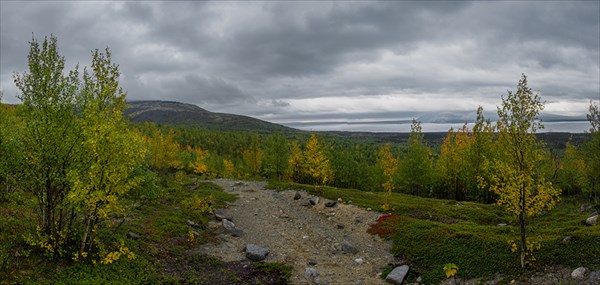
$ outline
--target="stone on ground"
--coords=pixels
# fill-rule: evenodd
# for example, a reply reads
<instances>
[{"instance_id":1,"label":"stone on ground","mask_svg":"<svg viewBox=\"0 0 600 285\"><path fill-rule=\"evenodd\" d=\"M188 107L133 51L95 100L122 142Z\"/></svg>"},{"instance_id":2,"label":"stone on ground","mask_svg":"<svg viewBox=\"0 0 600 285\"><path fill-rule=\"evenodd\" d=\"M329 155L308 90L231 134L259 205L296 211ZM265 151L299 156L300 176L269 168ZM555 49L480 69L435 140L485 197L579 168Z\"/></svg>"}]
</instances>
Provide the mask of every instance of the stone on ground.
<instances>
[{"instance_id":1,"label":"stone on ground","mask_svg":"<svg viewBox=\"0 0 600 285\"><path fill-rule=\"evenodd\" d=\"M578 280L583 280L587 271L587 269L583 267L580 267L576 269L571 273L571 278Z\"/></svg>"},{"instance_id":2,"label":"stone on ground","mask_svg":"<svg viewBox=\"0 0 600 285\"><path fill-rule=\"evenodd\" d=\"M213 211L213 213L216 219L220 221L224 219L231 221L233 221L233 215L229 210L223 209L217 209Z\"/></svg>"},{"instance_id":3,"label":"stone on ground","mask_svg":"<svg viewBox=\"0 0 600 285\"><path fill-rule=\"evenodd\" d=\"M593 215L595 216L592 216L586 219L586 225L591 226L593 226L597 224L598 222L598 215Z\"/></svg>"},{"instance_id":4,"label":"stone on ground","mask_svg":"<svg viewBox=\"0 0 600 285\"><path fill-rule=\"evenodd\" d=\"M600 271L594 271L590 273L587 280L589 284L600 284Z\"/></svg>"},{"instance_id":5,"label":"stone on ground","mask_svg":"<svg viewBox=\"0 0 600 285\"><path fill-rule=\"evenodd\" d=\"M312 268L306 268L305 272L304 274L305 278L311 278L316 277L320 275L318 271L316 269Z\"/></svg>"},{"instance_id":6,"label":"stone on ground","mask_svg":"<svg viewBox=\"0 0 600 285\"><path fill-rule=\"evenodd\" d=\"M231 235L235 237L239 237L243 235L243 231L240 229L236 227L234 223L226 219L223 219L222 222L223 226Z\"/></svg>"},{"instance_id":7,"label":"stone on ground","mask_svg":"<svg viewBox=\"0 0 600 285\"><path fill-rule=\"evenodd\" d=\"M358 249L354 246L348 243L343 243L341 248L343 253L346 254L354 254L358 253Z\"/></svg>"},{"instance_id":8,"label":"stone on ground","mask_svg":"<svg viewBox=\"0 0 600 285\"><path fill-rule=\"evenodd\" d=\"M139 235L132 232L129 232L126 234L127 238L135 240L139 239L140 237Z\"/></svg>"},{"instance_id":9,"label":"stone on ground","mask_svg":"<svg viewBox=\"0 0 600 285\"><path fill-rule=\"evenodd\" d=\"M317 205L319 202L319 198L318 196L314 196L310 198L309 201L311 205Z\"/></svg>"},{"instance_id":10,"label":"stone on ground","mask_svg":"<svg viewBox=\"0 0 600 285\"><path fill-rule=\"evenodd\" d=\"M247 258L253 261L260 261L265 259L269 253L269 250L265 248L252 244L247 244L245 249L246 255Z\"/></svg>"},{"instance_id":11,"label":"stone on ground","mask_svg":"<svg viewBox=\"0 0 600 285\"><path fill-rule=\"evenodd\" d=\"M409 270L409 266L405 265L403 265L393 269L387 276L385 280L390 283L400 285L404 280L407 275Z\"/></svg>"},{"instance_id":12,"label":"stone on ground","mask_svg":"<svg viewBox=\"0 0 600 285\"><path fill-rule=\"evenodd\" d=\"M187 224L192 227L199 227L201 226L197 223L191 220L187 220Z\"/></svg>"}]
</instances>

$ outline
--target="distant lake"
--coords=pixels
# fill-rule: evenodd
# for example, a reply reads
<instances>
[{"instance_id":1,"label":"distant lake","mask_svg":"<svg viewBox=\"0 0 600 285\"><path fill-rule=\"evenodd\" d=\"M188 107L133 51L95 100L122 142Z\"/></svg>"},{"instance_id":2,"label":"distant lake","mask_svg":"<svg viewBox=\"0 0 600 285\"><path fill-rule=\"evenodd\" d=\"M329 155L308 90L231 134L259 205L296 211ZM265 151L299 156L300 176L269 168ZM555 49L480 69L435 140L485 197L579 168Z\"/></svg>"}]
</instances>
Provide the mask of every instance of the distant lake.
<instances>
[{"instance_id":1,"label":"distant lake","mask_svg":"<svg viewBox=\"0 0 600 285\"><path fill-rule=\"evenodd\" d=\"M322 123L317 122L313 123L287 123L286 126L308 131L336 131L371 132L410 132L411 123L380 123L376 122L366 123ZM588 132L591 126L588 121L558 121L556 122L544 122L544 129L538 132L557 132L580 133ZM422 123L423 132L446 132L451 128L457 129L462 127L464 123ZM471 128L474 125L471 123L467 125Z\"/></svg>"}]
</instances>

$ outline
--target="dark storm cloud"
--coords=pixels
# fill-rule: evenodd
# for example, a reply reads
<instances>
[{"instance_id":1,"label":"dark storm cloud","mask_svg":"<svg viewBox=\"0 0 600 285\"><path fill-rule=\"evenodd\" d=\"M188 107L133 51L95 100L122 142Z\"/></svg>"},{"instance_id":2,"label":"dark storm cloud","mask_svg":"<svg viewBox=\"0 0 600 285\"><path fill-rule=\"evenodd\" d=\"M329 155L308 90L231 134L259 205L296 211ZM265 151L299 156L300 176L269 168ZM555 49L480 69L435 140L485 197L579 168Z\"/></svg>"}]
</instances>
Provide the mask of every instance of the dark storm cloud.
<instances>
[{"instance_id":1,"label":"dark storm cloud","mask_svg":"<svg viewBox=\"0 0 600 285\"><path fill-rule=\"evenodd\" d=\"M58 36L60 49L69 64L89 65L90 50L109 46L123 74L122 83L132 99L165 99L197 104L209 110L231 112L283 120L293 112L297 118L342 113L347 117L424 109L429 112L447 108L451 111L471 110L472 106L483 105L492 109L506 89L514 89L521 73L529 75L531 86L550 102L557 102L548 109L574 111L598 96L600 68L600 4L596 1L534 2L402 1L398 2L133 2L40 1L36 2L1 2L1 79L6 101L16 102L12 72L26 70L27 43L33 32L38 39L51 33Z\"/></svg>"},{"instance_id":2,"label":"dark storm cloud","mask_svg":"<svg viewBox=\"0 0 600 285\"><path fill-rule=\"evenodd\" d=\"M187 75L181 80L176 80L165 83L163 86L165 93L170 94L170 98L183 101L196 101L202 104L231 105L235 105L244 99L244 95L239 88L226 80L222 78L208 77L203 77L196 75Z\"/></svg>"}]
</instances>

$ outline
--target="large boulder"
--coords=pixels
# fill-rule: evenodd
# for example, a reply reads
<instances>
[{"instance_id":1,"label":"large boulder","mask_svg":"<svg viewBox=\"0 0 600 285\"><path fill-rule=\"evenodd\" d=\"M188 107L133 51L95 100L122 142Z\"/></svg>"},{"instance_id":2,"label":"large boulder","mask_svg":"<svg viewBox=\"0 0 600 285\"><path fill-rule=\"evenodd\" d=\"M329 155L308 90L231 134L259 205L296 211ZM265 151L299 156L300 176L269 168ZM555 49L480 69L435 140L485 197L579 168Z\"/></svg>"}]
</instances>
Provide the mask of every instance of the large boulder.
<instances>
[{"instance_id":1,"label":"large boulder","mask_svg":"<svg viewBox=\"0 0 600 285\"><path fill-rule=\"evenodd\" d=\"M269 253L269 250L265 248L252 244L247 244L245 248L246 257L249 259L253 261L261 261L265 259Z\"/></svg>"},{"instance_id":2,"label":"large boulder","mask_svg":"<svg viewBox=\"0 0 600 285\"><path fill-rule=\"evenodd\" d=\"M393 269L387 276L385 280L390 283L399 285L403 282L407 275L409 270L409 266L405 265L403 265Z\"/></svg>"},{"instance_id":3,"label":"large boulder","mask_svg":"<svg viewBox=\"0 0 600 285\"><path fill-rule=\"evenodd\" d=\"M595 216L592 216L586 219L586 225L591 226L593 226L597 224L598 222L598 215L593 215Z\"/></svg>"}]
</instances>

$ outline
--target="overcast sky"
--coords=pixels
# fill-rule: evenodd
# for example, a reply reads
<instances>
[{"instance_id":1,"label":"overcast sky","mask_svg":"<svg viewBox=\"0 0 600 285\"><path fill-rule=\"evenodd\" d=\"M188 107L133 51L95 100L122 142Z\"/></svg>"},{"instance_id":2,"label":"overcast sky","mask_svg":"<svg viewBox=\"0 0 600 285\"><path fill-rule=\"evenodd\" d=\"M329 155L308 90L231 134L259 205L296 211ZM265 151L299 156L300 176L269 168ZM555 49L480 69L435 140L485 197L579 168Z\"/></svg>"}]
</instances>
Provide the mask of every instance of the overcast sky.
<instances>
[{"instance_id":1,"label":"overcast sky","mask_svg":"<svg viewBox=\"0 0 600 285\"><path fill-rule=\"evenodd\" d=\"M316 120L365 120L398 119L417 113L474 111L479 105L492 112L508 89L514 90L522 72L528 76L530 87L539 91L546 103L546 112L574 116L585 116L590 101L600 98L600 1L414 2L201 2L1 1L0 78L5 102L18 103L12 73L26 71L26 58L32 33L39 40L51 34L57 35L60 50L70 67L89 65L91 49L110 47L122 73L121 83L131 100L171 100L195 104L208 110L248 115L276 122Z\"/></svg>"}]
</instances>

